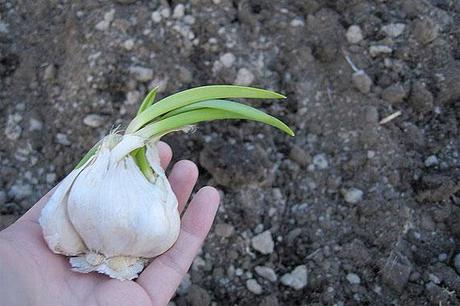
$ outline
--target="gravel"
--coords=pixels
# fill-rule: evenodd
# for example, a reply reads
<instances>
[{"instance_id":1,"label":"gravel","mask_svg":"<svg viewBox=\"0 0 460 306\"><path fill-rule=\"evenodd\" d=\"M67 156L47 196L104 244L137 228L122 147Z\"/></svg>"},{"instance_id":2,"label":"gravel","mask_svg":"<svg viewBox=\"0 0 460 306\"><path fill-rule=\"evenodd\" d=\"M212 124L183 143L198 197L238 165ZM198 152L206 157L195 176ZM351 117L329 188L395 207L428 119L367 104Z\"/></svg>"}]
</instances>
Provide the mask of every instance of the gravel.
<instances>
[{"instance_id":1,"label":"gravel","mask_svg":"<svg viewBox=\"0 0 460 306\"><path fill-rule=\"evenodd\" d=\"M346 189L342 190L342 194L344 198L344 199L347 203L354 204L358 203L363 200L363 195L364 195L363 191L357 188L348 188L350 189Z\"/></svg>"},{"instance_id":2,"label":"gravel","mask_svg":"<svg viewBox=\"0 0 460 306\"><path fill-rule=\"evenodd\" d=\"M249 70L246 68L243 68L239 69L235 80L234 83L236 85L247 86L251 85L254 81L255 77L253 73Z\"/></svg>"},{"instance_id":3,"label":"gravel","mask_svg":"<svg viewBox=\"0 0 460 306\"><path fill-rule=\"evenodd\" d=\"M354 44L356 44L362 41L363 40L363 36L361 28L357 25L353 25L349 27L346 33L346 37L349 43Z\"/></svg>"},{"instance_id":4,"label":"gravel","mask_svg":"<svg viewBox=\"0 0 460 306\"><path fill-rule=\"evenodd\" d=\"M353 273L348 273L346 276L347 281L351 284L355 285L360 284L361 280L359 276L357 274Z\"/></svg>"},{"instance_id":5,"label":"gravel","mask_svg":"<svg viewBox=\"0 0 460 306\"><path fill-rule=\"evenodd\" d=\"M142 82L146 82L152 80L154 74L153 69L139 66L133 66L129 68L130 73L134 76L137 81Z\"/></svg>"},{"instance_id":6,"label":"gravel","mask_svg":"<svg viewBox=\"0 0 460 306\"><path fill-rule=\"evenodd\" d=\"M277 275L273 269L269 267L263 266L256 266L255 268L255 272L260 276L272 282L276 282L278 278Z\"/></svg>"},{"instance_id":7,"label":"gravel","mask_svg":"<svg viewBox=\"0 0 460 306\"><path fill-rule=\"evenodd\" d=\"M268 230L267 230L258 235L254 236L251 240L252 247L256 250L263 254L269 254L273 253L274 249L274 242L270 231Z\"/></svg>"},{"instance_id":8,"label":"gravel","mask_svg":"<svg viewBox=\"0 0 460 306\"><path fill-rule=\"evenodd\" d=\"M262 294L263 290L259 283L254 279L250 279L246 281L246 286L249 291L257 295L258 295Z\"/></svg>"},{"instance_id":9,"label":"gravel","mask_svg":"<svg viewBox=\"0 0 460 306\"><path fill-rule=\"evenodd\" d=\"M307 284L307 269L305 265L300 265L295 268L292 272L284 274L281 278L280 280L283 285L290 287L296 290L300 290L304 288Z\"/></svg>"},{"instance_id":10,"label":"gravel","mask_svg":"<svg viewBox=\"0 0 460 306\"><path fill-rule=\"evenodd\" d=\"M104 117L100 115L96 114L90 114L86 116L85 116L83 120L83 123L88 126L93 128L97 128L102 126L104 123Z\"/></svg>"},{"instance_id":11,"label":"gravel","mask_svg":"<svg viewBox=\"0 0 460 306\"><path fill-rule=\"evenodd\" d=\"M353 85L361 92L367 94L365 93L369 93L373 84L373 83L372 79L362 70L356 71L358 72L353 73L352 78Z\"/></svg>"}]
</instances>

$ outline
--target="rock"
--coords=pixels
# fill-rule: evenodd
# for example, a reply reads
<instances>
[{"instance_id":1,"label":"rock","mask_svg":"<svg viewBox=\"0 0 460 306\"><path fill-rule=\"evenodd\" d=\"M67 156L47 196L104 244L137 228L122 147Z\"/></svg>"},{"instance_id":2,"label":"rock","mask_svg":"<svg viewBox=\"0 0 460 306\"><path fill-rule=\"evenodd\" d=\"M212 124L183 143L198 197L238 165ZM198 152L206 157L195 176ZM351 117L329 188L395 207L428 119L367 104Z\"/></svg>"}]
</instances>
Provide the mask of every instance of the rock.
<instances>
[{"instance_id":1,"label":"rock","mask_svg":"<svg viewBox=\"0 0 460 306\"><path fill-rule=\"evenodd\" d=\"M22 128L19 124L22 120L22 116L18 114L11 114L9 115L8 116L7 121L4 133L7 139L14 141L19 139L22 133Z\"/></svg>"},{"instance_id":2,"label":"rock","mask_svg":"<svg viewBox=\"0 0 460 306\"><path fill-rule=\"evenodd\" d=\"M381 95L383 99L389 102L394 104L402 102L406 96L406 92L404 88L401 84L393 84L383 90Z\"/></svg>"},{"instance_id":3,"label":"rock","mask_svg":"<svg viewBox=\"0 0 460 306\"><path fill-rule=\"evenodd\" d=\"M353 25L349 27L346 33L346 37L349 43L354 44L356 44L363 40L363 36L361 28L357 25Z\"/></svg>"},{"instance_id":4,"label":"rock","mask_svg":"<svg viewBox=\"0 0 460 306\"><path fill-rule=\"evenodd\" d=\"M360 278L357 274L353 273L348 273L346 276L346 278L350 284L356 285L354 284L360 284L361 279Z\"/></svg>"},{"instance_id":5,"label":"rock","mask_svg":"<svg viewBox=\"0 0 460 306\"><path fill-rule=\"evenodd\" d=\"M276 298L276 294L270 294L272 295L265 296L262 300L260 304L260 306L280 306L280 301L279 303L277 296Z\"/></svg>"},{"instance_id":6,"label":"rock","mask_svg":"<svg viewBox=\"0 0 460 306\"><path fill-rule=\"evenodd\" d=\"M290 153L289 154L289 158L301 166L306 166L310 163L312 159L311 156L300 147L296 145L294 145L291 149Z\"/></svg>"},{"instance_id":7,"label":"rock","mask_svg":"<svg viewBox=\"0 0 460 306\"><path fill-rule=\"evenodd\" d=\"M459 275L460 273L460 253L458 253L454 258L454 265L456 270Z\"/></svg>"},{"instance_id":8,"label":"rock","mask_svg":"<svg viewBox=\"0 0 460 306\"><path fill-rule=\"evenodd\" d=\"M438 37L440 28L438 24L431 19L426 17L422 18L419 18L414 21L413 26L413 30L412 32L416 40L420 43L424 45L430 43Z\"/></svg>"},{"instance_id":9,"label":"rock","mask_svg":"<svg viewBox=\"0 0 460 306\"><path fill-rule=\"evenodd\" d=\"M104 19L98 23L96 24L95 28L98 30L103 31L107 30L110 26L110 25L114 18L115 12L114 8L113 10L112 8L110 11L104 14Z\"/></svg>"},{"instance_id":10,"label":"rock","mask_svg":"<svg viewBox=\"0 0 460 306\"><path fill-rule=\"evenodd\" d=\"M172 17L176 19L182 19L184 17L185 11L185 6L182 4L177 4L174 9Z\"/></svg>"},{"instance_id":11,"label":"rock","mask_svg":"<svg viewBox=\"0 0 460 306\"><path fill-rule=\"evenodd\" d=\"M171 13L169 8L165 7L166 8L161 9L160 13L162 17L167 18L169 18Z\"/></svg>"},{"instance_id":12,"label":"rock","mask_svg":"<svg viewBox=\"0 0 460 306\"><path fill-rule=\"evenodd\" d=\"M246 281L246 286L249 291L257 295L260 295L262 292L263 291L262 288L255 279L250 279Z\"/></svg>"},{"instance_id":13,"label":"rock","mask_svg":"<svg viewBox=\"0 0 460 306\"><path fill-rule=\"evenodd\" d=\"M46 81L50 82L55 80L57 72L56 67L54 64L49 64L45 69L43 75L43 79Z\"/></svg>"},{"instance_id":14,"label":"rock","mask_svg":"<svg viewBox=\"0 0 460 306\"><path fill-rule=\"evenodd\" d=\"M290 287L296 290L300 290L306 286L307 284L307 277L308 279L307 269L305 265L300 265L295 268L291 273L288 273L284 274L281 278L281 283L286 286Z\"/></svg>"},{"instance_id":15,"label":"rock","mask_svg":"<svg viewBox=\"0 0 460 306\"><path fill-rule=\"evenodd\" d=\"M67 135L62 133L57 133L55 137L56 144L57 143L66 146L70 146L71 144L71 142L69 140Z\"/></svg>"},{"instance_id":16,"label":"rock","mask_svg":"<svg viewBox=\"0 0 460 306\"><path fill-rule=\"evenodd\" d=\"M290 23L290 26L293 27L301 27L305 25L305 22L303 20L299 18L297 18L293 19Z\"/></svg>"},{"instance_id":17,"label":"rock","mask_svg":"<svg viewBox=\"0 0 460 306\"><path fill-rule=\"evenodd\" d=\"M437 157L434 155L430 155L432 156L427 157L424 162L425 166L428 167L436 166L439 162Z\"/></svg>"},{"instance_id":18,"label":"rock","mask_svg":"<svg viewBox=\"0 0 460 306\"><path fill-rule=\"evenodd\" d=\"M124 49L126 49L128 51L132 50L134 46L134 39L129 39L125 41L124 41L122 45Z\"/></svg>"},{"instance_id":19,"label":"rock","mask_svg":"<svg viewBox=\"0 0 460 306\"><path fill-rule=\"evenodd\" d=\"M94 114L90 114L86 116L85 116L83 120L83 123L88 126L93 128L97 128L103 125L104 123L104 117L100 116L102 115Z\"/></svg>"},{"instance_id":20,"label":"rock","mask_svg":"<svg viewBox=\"0 0 460 306\"><path fill-rule=\"evenodd\" d=\"M29 121L29 131L38 131L42 130L43 126L43 123L39 120L34 118L30 118Z\"/></svg>"},{"instance_id":21,"label":"rock","mask_svg":"<svg viewBox=\"0 0 460 306\"><path fill-rule=\"evenodd\" d=\"M130 66L129 69L130 73L134 75L135 79L140 82L145 82L149 81L153 79L153 69L139 66Z\"/></svg>"},{"instance_id":22,"label":"rock","mask_svg":"<svg viewBox=\"0 0 460 306\"><path fill-rule=\"evenodd\" d=\"M47 173L45 179L48 184L51 184L55 182L57 177L58 176L54 173Z\"/></svg>"},{"instance_id":23,"label":"rock","mask_svg":"<svg viewBox=\"0 0 460 306\"><path fill-rule=\"evenodd\" d=\"M231 53L226 53L221 56L220 57L220 61L224 66L228 68L232 66L234 63L236 59L236 57Z\"/></svg>"},{"instance_id":24,"label":"rock","mask_svg":"<svg viewBox=\"0 0 460 306\"><path fill-rule=\"evenodd\" d=\"M188 291L187 300L189 302L191 306L206 306L210 305L211 301L211 298L206 290L201 287L197 285L191 285Z\"/></svg>"},{"instance_id":25,"label":"rock","mask_svg":"<svg viewBox=\"0 0 460 306\"><path fill-rule=\"evenodd\" d=\"M28 184L14 184L10 189L8 193L9 197L15 199L13 200L20 201L26 199L31 195L32 195L32 186Z\"/></svg>"},{"instance_id":26,"label":"rock","mask_svg":"<svg viewBox=\"0 0 460 306\"><path fill-rule=\"evenodd\" d=\"M255 268L255 272L260 276L272 282L276 282L278 277L277 276L275 272L272 268L264 266L256 266Z\"/></svg>"},{"instance_id":27,"label":"rock","mask_svg":"<svg viewBox=\"0 0 460 306\"><path fill-rule=\"evenodd\" d=\"M357 188L349 188L351 189L346 189L342 190L342 194L344 198L344 199L347 203L354 204L358 203L362 200L363 196L363 191Z\"/></svg>"},{"instance_id":28,"label":"rock","mask_svg":"<svg viewBox=\"0 0 460 306\"><path fill-rule=\"evenodd\" d=\"M383 45L374 45L369 48L369 52L372 57L377 57L378 55L385 54L390 54L394 51L393 50L391 47Z\"/></svg>"},{"instance_id":29,"label":"rock","mask_svg":"<svg viewBox=\"0 0 460 306\"><path fill-rule=\"evenodd\" d=\"M237 76L234 82L235 85L238 85L247 86L252 84L255 78L255 77L251 71L246 68L242 68L238 70Z\"/></svg>"},{"instance_id":30,"label":"rock","mask_svg":"<svg viewBox=\"0 0 460 306\"><path fill-rule=\"evenodd\" d=\"M397 262L391 261L390 263L386 264L383 270L383 280L386 284L399 292L401 292L406 285L409 279L409 277L412 271L411 266L403 265Z\"/></svg>"},{"instance_id":31,"label":"rock","mask_svg":"<svg viewBox=\"0 0 460 306\"><path fill-rule=\"evenodd\" d=\"M373 84L373 83L372 79L362 70L360 70L353 73L352 78L353 85L361 92L364 93L369 93Z\"/></svg>"},{"instance_id":32,"label":"rock","mask_svg":"<svg viewBox=\"0 0 460 306\"><path fill-rule=\"evenodd\" d=\"M388 37L395 38L399 36L404 32L406 25L401 23L392 23L382 27L382 32L386 34Z\"/></svg>"},{"instance_id":33,"label":"rock","mask_svg":"<svg viewBox=\"0 0 460 306\"><path fill-rule=\"evenodd\" d=\"M162 16L160 12L158 11L154 11L151 16L152 21L155 23L160 23L162 19Z\"/></svg>"},{"instance_id":34,"label":"rock","mask_svg":"<svg viewBox=\"0 0 460 306\"><path fill-rule=\"evenodd\" d=\"M215 231L218 236L226 238L230 237L233 233L234 232L234 228L233 225L225 223L218 223L215 228Z\"/></svg>"},{"instance_id":35,"label":"rock","mask_svg":"<svg viewBox=\"0 0 460 306\"><path fill-rule=\"evenodd\" d=\"M432 73L436 81L436 86L438 91L437 96L437 100L442 103L446 104L451 103L460 99L460 61L452 61L442 68L437 70Z\"/></svg>"},{"instance_id":36,"label":"rock","mask_svg":"<svg viewBox=\"0 0 460 306\"><path fill-rule=\"evenodd\" d=\"M253 237L251 240L252 247L263 254L269 254L273 253L274 249L274 243L270 230L267 230Z\"/></svg>"},{"instance_id":37,"label":"rock","mask_svg":"<svg viewBox=\"0 0 460 306\"><path fill-rule=\"evenodd\" d=\"M133 91L129 91L126 95L126 97L125 104L130 105L138 105L140 102L141 97L141 93L139 91L135 90Z\"/></svg>"},{"instance_id":38,"label":"rock","mask_svg":"<svg viewBox=\"0 0 460 306\"><path fill-rule=\"evenodd\" d=\"M369 123L374 124L378 123L379 119L379 115L378 110L375 106L367 106L364 111L365 111L364 118L365 116L365 121Z\"/></svg>"},{"instance_id":39,"label":"rock","mask_svg":"<svg viewBox=\"0 0 460 306\"><path fill-rule=\"evenodd\" d=\"M313 157L313 164L316 169L320 169L321 170L327 169L329 166L329 164L327 158L325 154L318 154Z\"/></svg>"},{"instance_id":40,"label":"rock","mask_svg":"<svg viewBox=\"0 0 460 306\"><path fill-rule=\"evenodd\" d=\"M423 83L419 81L415 81L412 86L409 98L409 102L414 110L420 113L424 113L428 112L432 110L434 105L433 104L434 99L432 93L427 89Z\"/></svg>"}]
</instances>

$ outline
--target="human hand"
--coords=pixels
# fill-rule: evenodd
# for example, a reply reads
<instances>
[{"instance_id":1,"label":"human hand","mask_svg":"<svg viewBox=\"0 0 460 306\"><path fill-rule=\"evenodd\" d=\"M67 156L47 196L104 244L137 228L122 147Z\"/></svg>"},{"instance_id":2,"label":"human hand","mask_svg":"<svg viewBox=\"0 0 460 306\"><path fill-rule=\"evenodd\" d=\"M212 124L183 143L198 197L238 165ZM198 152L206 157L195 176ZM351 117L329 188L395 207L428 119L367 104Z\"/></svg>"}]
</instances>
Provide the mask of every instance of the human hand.
<instances>
[{"instance_id":1,"label":"human hand","mask_svg":"<svg viewBox=\"0 0 460 306\"><path fill-rule=\"evenodd\" d=\"M183 277L189 268L212 224L219 204L219 193L213 188L208 186L200 189L181 218L181 231L178 239L171 249L154 259L135 281L119 281L97 273L84 274L71 271L67 257L53 253L45 243L38 220L41 210L53 192L51 191L40 200L15 223L0 233L0 306L18 305L141 305L166 305L173 296ZM179 161L172 169L169 180L178 200L180 213L183 211L198 177L197 165L190 161ZM172 154L171 148L163 141L158 144L162 167L166 168L171 160Z\"/></svg>"}]
</instances>

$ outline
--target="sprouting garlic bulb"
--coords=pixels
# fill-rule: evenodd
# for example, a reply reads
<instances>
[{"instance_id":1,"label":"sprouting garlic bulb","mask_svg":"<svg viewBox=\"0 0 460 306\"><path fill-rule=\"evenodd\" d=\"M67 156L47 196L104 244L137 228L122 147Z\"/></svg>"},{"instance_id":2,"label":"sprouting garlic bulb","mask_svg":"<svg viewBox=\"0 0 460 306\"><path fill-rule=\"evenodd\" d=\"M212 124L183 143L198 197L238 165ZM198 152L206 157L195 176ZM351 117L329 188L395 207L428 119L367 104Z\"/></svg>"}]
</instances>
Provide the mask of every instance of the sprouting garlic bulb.
<instances>
[{"instance_id":1,"label":"sprouting garlic bulb","mask_svg":"<svg viewBox=\"0 0 460 306\"><path fill-rule=\"evenodd\" d=\"M138 136L129 135L108 135L103 141L97 153L81 167L72 171L57 188L44 208L39 221L48 245L53 252L69 256L71 265L75 271L84 272L96 271L121 280L136 278L143 269L148 260L168 250L177 239L180 227L180 218L177 206L177 200L160 165L158 153L154 144L147 144L146 156L155 176L148 180L129 153L135 149L145 145L145 139Z\"/></svg>"}]
</instances>

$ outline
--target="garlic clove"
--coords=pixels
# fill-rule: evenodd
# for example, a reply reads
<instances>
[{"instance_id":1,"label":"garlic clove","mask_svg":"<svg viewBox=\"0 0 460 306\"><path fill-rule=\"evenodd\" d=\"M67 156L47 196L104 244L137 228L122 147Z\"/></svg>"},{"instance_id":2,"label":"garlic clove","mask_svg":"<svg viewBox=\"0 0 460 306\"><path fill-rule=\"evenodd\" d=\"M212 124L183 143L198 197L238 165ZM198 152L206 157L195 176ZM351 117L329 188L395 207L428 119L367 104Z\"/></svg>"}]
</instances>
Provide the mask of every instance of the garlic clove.
<instances>
[{"instance_id":1,"label":"garlic clove","mask_svg":"<svg viewBox=\"0 0 460 306\"><path fill-rule=\"evenodd\" d=\"M69 256L82 253L86 248L83 242L70 221L67 212L67 202L68 194L75 180L84 168L93 160L91 158L84 166L74 170L64 178L64 179L57 187L44 207L39 218L39 223L42 227L44 238L50 249L57 253Z\"/></svg>"}]
</instances>

